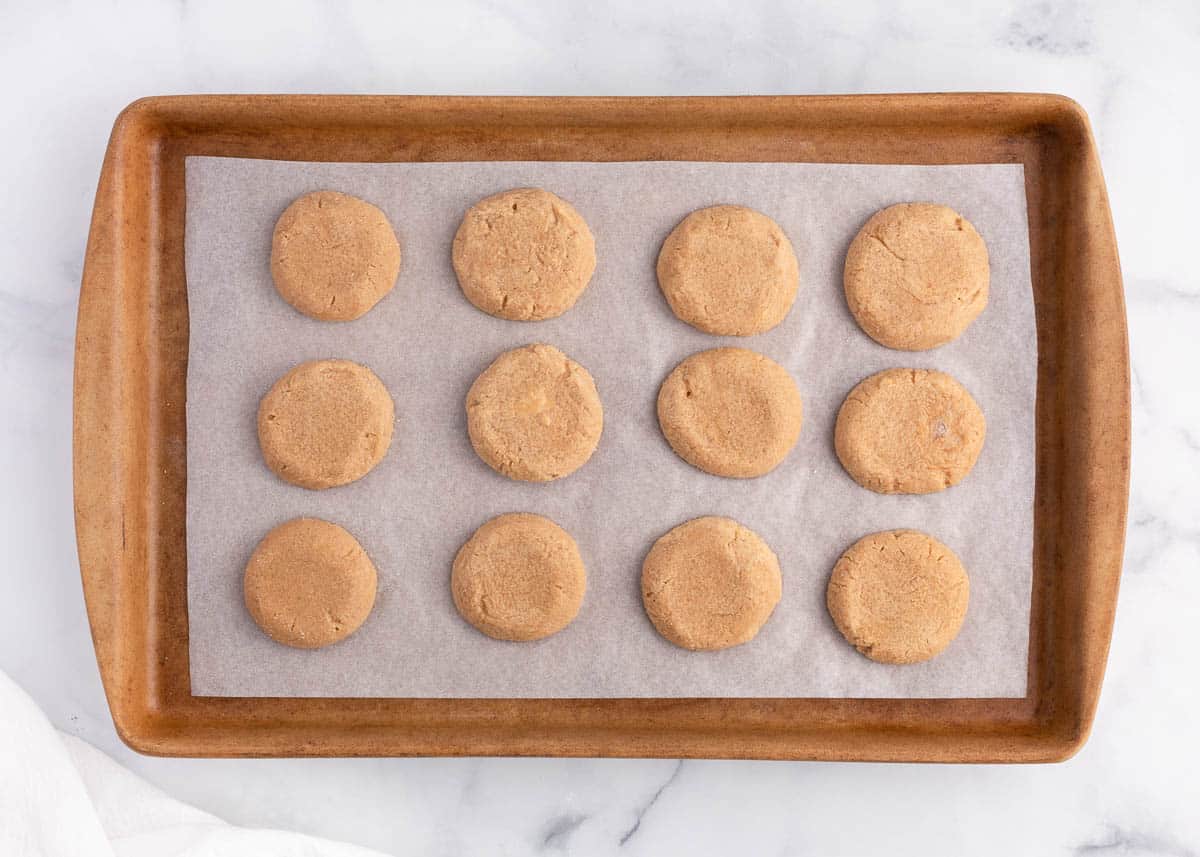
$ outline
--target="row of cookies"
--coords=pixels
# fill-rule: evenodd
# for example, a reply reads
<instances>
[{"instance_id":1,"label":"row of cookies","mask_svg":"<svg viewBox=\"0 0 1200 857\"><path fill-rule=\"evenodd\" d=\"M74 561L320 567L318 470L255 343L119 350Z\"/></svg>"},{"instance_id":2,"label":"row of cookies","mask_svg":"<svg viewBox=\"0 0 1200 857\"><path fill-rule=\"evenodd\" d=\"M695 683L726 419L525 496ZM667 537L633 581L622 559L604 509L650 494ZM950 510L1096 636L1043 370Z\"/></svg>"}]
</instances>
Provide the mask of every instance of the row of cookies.
<instances>
[{"instance_id":1,"label":"row of cookies","mask_svg":"<svg viewBox=\"0 0 1200 857\"><path fill-rule=\"evenodd\" d=\"M690 651L717 651L750 642L769 619L782 596L783 580L778 557L758 534L730 518L704 517L685 522L658 538L642 562L641 593L646 616L665 639ZM900 530L868 534L844 552L831 572L825 593L829 613L845 639L871 660L893 664L916 663L936 656L955 638L965 616L970 589L964 568L949 548L922 532ZM577 616L586 594L587 572L575 539L547 517L524 513L499 515L482 525L458 551L449 574L453 601L462 618L493 639L520 642L542 639L563 630ZM262 630L277 642L300 648L318 648L347 638L367 620L375 600L378 572L364 549L352 535L336 524L313 518L297 518L277 526L260 541L246 566L243 581L247 610Z\"/></svg>"},{"instance_id":2,"label":"row of cookies","mask_svg":"<svg viewBox=\"0 0 1200 857\"><path fill-rule=\"evenodd\" d=\"M948 206L905 202L874 213L852 241L845 259L843 282L848 307L864 331L883 345L900 350L928 350L959 337L988 303L988 249L972 224ZM452 241L452 264L463 293L474 306L498 318L527 322L555 318L570 309L588 286L596 265L595 241L585 220L570 203L543 189L521 188L486 197L468 209ZM768 331L787 317L799 288L799 264L792 243L776 222L766 215L739 205L716 205L691 212L672 230L661 246L655 270L662 293L676 316L700 330L717 335L747 336ZM273 229L271 275L279 294L298 311L321 321L350 321L365 314L393 289L401 268L401 246L384 212L364 200L334 191L317 191L298 198L286 208Z\"/></svg>"},{"instance_id":3,"label":"row of cookies","mask_svg":"<svg viewBox=\"0 0 1200 857\"><path fill-rule=\"evenodd\" d=\"M880 493L931 493L958 483L972 468L984 443L985 421L971 394L949 375L931 370L889 369L866 378L850 391L838 412L834 434L836 455L857 483ZM684 460L708 474L736 478L758 477L774 469L792 450L800 434L803 408L799 390L786 368L749 349L723 347L693 354L675 367L661 385L656 403L660 426L671 448ZM465 400L468 432L475 452L495 471L515 480L544 482L568 476L590 459L600 440L604 419L600 395L589 371L551 345L533 344L503 352L474 381ZM347 484L364 476L383 459L391 443L395 416L393 399L380 379L367 367L345 360L317 360L300 364L283 375L261 399L257 422L260 447L267 466L288 483L315 490Z\"/></svg>"}]
</instances>

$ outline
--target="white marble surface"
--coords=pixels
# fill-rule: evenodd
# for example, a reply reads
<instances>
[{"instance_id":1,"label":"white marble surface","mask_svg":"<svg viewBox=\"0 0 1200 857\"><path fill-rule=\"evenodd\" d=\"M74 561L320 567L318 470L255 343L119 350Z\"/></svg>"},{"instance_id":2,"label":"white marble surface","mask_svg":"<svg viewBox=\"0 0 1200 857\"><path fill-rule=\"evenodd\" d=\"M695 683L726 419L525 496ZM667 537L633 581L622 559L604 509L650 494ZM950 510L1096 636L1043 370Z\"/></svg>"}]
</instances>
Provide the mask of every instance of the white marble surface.
<instances>
[{"instance_id":1,"label":"white marble surface","mask_svg":"<svg viewBox=\"0 0 1200 857\"><path fill-rule=\"evenodd\" d=\"M1193 259L1200 68L1200 8L1194 3L933 3L785 4L777 2L441 3L412 4L94 3L0 3L0 79L6 131L0 138L0 357L0 666L31 692L59 726L92 742L166 790L240 824L293 827L405 854L641 853L1012 854L1190 855L1200 853L1196 647L1190 636L1200 612L1200 339L1200 277ZM1089 109L1101 149L1124 263L1134 366L1134 472L1126 565L1109 669L1092 740L1074 760L1050 767L959 767L596 760L362 760L198 761L143 758L123 749L112 730L95 666L79 586L73 534L70 461L72 345L80 267L96 178L111 121L124 104L144 94L230 91L589 94L869 92L956 89L1056 91L1071 95Z\"/></svg>"}]
</instances>

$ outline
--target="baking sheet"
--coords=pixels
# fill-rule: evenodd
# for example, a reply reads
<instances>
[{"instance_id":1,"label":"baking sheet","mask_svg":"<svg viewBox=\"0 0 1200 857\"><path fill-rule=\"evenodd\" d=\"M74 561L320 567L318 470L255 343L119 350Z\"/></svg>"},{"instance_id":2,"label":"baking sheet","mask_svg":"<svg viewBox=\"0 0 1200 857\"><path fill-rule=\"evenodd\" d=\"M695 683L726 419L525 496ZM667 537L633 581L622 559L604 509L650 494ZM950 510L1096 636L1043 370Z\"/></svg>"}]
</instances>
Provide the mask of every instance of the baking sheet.
<instances>
[{"instance_id":1,"label":"baking sheet","mask_svg":"<svg viewBox=\"0 0 1200 857\"><path fill-rule=\"evenodd\" d=\"M1025 695L1032 568L1036 344L1022 165L912 166L670 162L618 163L509 162L397 164L334 164L191 157L186 159L186 266L190 320L187 416L187 536L190 671L193 694L239 696L554 697L1020 697ZM841 295L841 268L850 239L875 209L913 199L946 203L970 218L988 243L992 269L990 305L959 340L928 353L904 353L880 347L857 328ZM844 473L832 449L833 420L846 393L869 373L903 365L953 373L972 393L988 418L987 443L973 472L958 487L930 496L880 496L858 486ZM824 610L825 581L839 553L864 534L900 526L926 530L956 551L970 573L971 602L961 634L940 657L911 667L873 664L844 642ZM486 195L519 186L543 186L574 203L596 238L598 268L575 308L557 319L529 324L493 319L464 300L450 265L450 242L466 207ZM662 379L684 356L719 345L739 345L767 354L794 374L803 397L806 417L799 444L781 466L758 480L727 480L701 473L674 456L658 429L654 402ZM642 559L655 538L686 519L711 514L733 517L759 533L779 555L784 598L754 642L721 653L687 653L659 637L643 613L638 584ZM662 239L689 211L719 202L749 205L773 217L791 238L801 266L801 288L789 317L771 332L749 338L712 337L675 320L657 287L653 268ZM498 353L533 341L551 342L589 368L606 409L604 433L594 457L574 475L548 484L517 483L494 473L476 457L467 439L463 401L472 380ZM281 482L262 463L254 428L258 400L295 363L329 356L370 365L396 401L397 425L390 454L367 478L346 486L315 493ZM510 510L546 514L575 536L588 569L588 592L577 620L554 637L532 643L504 643L483 636L457 616L448 588L456 549L488 518ZM380 573L377 606L361 630L342 643L316 652L289 649L261 635L243 606L240 576L253 547L272 526L295 516L323 517L349 528L371 555ZM343 325L303 317L277 297L268 271L271 234L278 215L295 196L328 188L363 197L385 210L401 241L404 262L396 289L364 317Z\"/></svg>"}]
</instances>

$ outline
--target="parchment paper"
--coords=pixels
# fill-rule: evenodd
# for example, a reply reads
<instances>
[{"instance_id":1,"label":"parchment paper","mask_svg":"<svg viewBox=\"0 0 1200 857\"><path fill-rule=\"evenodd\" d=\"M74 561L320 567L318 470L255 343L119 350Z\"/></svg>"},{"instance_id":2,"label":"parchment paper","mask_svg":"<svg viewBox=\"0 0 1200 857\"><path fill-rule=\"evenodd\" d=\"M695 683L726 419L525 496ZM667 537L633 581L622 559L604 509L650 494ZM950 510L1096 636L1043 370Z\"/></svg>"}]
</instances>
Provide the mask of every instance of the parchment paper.
<instances>
[{"instance_id":1,"label":"parchment paper","mask_svg":"<svg viewBox=\"0 0 1200 857\"><path fill-rule=\"evenodd\" d=\"M1019 697L1025 695L1031 579L1036 351L1023 171L1021 165L915 166L697 163L546 163L328 164L194 157L187 158L186 263L190 317L187 416L187 527L191 681L196 695L464 697ZM957 342L914 355L882 348L858 329L844 303L840 276L847 244L871 213L891 203L914 200L945 202L971 219L988 243L992 269L990 306ZM989 420L986 444L975 470L958 486L932 496L880 496L858 486L842 471L831 446L835 415L847 391L872 372L904 365L952 372L973 394ZM591 226L598 247L596 275L575 308L558 319L536 323L500 321L477 310L460 293L450 263L450 243L465 209L485 195L520 186L542 186L572 201ZM873 664L842 640L823 606L826 580L839 553L866 533L902 526L929 531L959 554L970 575L971 595L965 626L949 649L929 663L902 667ZM801 441L782 465L762 479L728 480L704 474L675 457L656 426L655 400L660 382L678 361L697 351L729 343L749 347L782 363L797 380L806 407ZM642 558L657 537L687 519L706 514L731 516L758 532L781 558L785 594L771 619L752 643L717 653L687 653L660 638L643 613L638 586ZM662 239L688 211L716 203L748 204L779 221L797 249L803 280L787 320L766 334L744 339L706 336L674 318L655 284L655 262ZM591 370L603 400L606 426L596 454L579 472L550 484L517 483L494 473L474 455L465 431L464 396L475 377L500 351L536 340L553 343ZM265 468L257 445L255 415L259 398L281 374L301 360L344 357L370 366L388 386L398 407L394 442L382 465L358 483L318 493L287 485ZM448 583L454 552L487 518L510 510L547 514L576 538L588 569L588 592L579 616L565 631L538 643L499 643L470 628L454 610ZM256 542L275 524L305 514L338 522L358 537L380 570L378 600L367 623L347 641L317 652L289 649L264 637L244 609L241 590L243 568ZM309 320L282 301L271 284L269 255L273 223L295 196L331 188L366 198L386 211L403 245L402 271L395 290L362 319L340 325Z\"/></svg>"}]
</instances>

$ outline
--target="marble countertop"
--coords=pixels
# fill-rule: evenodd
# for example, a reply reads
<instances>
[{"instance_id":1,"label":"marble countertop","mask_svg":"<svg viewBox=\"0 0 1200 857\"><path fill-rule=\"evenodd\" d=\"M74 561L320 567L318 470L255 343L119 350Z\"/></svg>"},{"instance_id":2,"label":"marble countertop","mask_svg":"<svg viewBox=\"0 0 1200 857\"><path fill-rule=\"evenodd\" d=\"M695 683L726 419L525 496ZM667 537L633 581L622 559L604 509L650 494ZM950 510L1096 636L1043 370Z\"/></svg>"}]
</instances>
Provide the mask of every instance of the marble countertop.
<instances>
[{"instance_id":1,"label":"marble countertop","mask_svg":"<svg viewBox=\"0 0 1200 857\"><path fill-rule=\"evenodd\" d=\"M1200 740L1194 732L1200 673L1189 627L1200 617L1200 287L1190 209L1200 190L1195 158L1200 130L1200 8L1193 3L934 3L784 4L775 2L597 3L442 2L421 4L180 3L9 3L0 26L0 88L8 117L0 156L0 541L6 553L0 613L0 667L25 687L61 728L93 743L170 793L239 824L292 828L405 854L645 853L994 854L1188 855L1200 853ZM1101 151L1123 260L1133 358L1134 466L1126 563L1108 672L1092 739L1076 758L1058 766L1000 767L539 759L167 760L137 756L119 744L103 699L81 597L73 530L70 445L73 335L80 270L95 185L111 122L125 103L146 94L217 92L381 92L504 94L746 94L1023 89L1068 94L1089 110Z\"/></svg>"}]
</instances>

